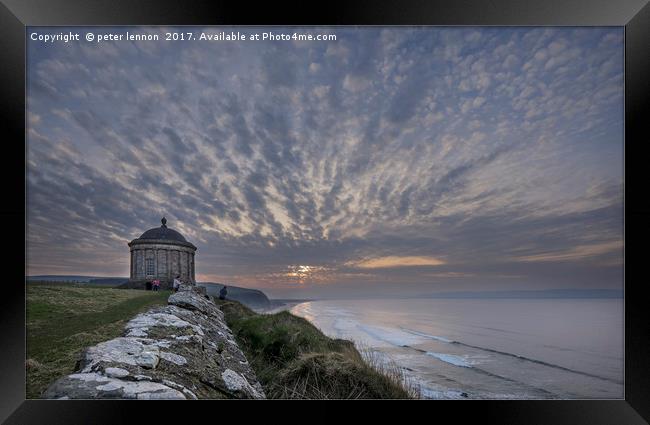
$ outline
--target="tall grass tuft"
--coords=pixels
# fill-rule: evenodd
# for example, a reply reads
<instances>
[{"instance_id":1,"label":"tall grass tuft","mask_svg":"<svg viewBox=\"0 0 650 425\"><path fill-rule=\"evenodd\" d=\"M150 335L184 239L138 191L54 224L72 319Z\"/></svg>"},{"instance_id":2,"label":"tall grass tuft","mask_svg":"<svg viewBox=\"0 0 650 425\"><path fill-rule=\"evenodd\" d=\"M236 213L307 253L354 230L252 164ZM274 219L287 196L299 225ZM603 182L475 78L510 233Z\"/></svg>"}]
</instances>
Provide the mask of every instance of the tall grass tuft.
<instances>
[{"instance_id":1,"label":"tall grass tuft","mask_svg":"<svg viewBox=\"0 0 650 425\"><path fill-rule=\"evenodd\" d=\"M387 399L418 398L420 393L408 381L394 363L381 362L366 350L366 354L360 353L351 341L328 338L307 320L293 315L286 311L274 314L258 314L234 301L227 301L219 304L240 347L248 359L269 398L312 399L354 399L358 398Z\"/></svg>"},{"instance_id":2,"label":"tall grass tuft","mask_svg":"<svg viewBox=\"0 0 650 425\"><path fill-rule=\"evenodd\" d=\"M410 398L421 399L421 387L411 378L405 373L403 368L398 365L390 356L373 349L362 343L356 341L355 345L363 360L368 366L385 376L396 384L401 386L409 394Z\"/></svg>"}]
</instances>

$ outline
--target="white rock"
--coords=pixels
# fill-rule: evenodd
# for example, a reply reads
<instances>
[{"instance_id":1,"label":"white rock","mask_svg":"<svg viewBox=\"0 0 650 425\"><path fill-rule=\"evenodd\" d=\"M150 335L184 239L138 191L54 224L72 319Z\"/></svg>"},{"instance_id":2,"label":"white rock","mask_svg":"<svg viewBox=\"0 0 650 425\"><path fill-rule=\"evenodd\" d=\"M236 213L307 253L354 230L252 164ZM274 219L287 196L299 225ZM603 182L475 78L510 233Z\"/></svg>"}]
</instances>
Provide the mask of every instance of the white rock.
<instances>
[{"instance_id":1,"label":"white rock","mask_svg":"<svg viewBox=\"0 0 650 425\"><path fill-rule=\"evenodd\" d=\"M191 391L182 385L169 380L163 380L162 382L163 384L180 391L182 392L190 398L193 399L198 399L198 397Z\"/></svg>"},{"instance_id":2,"label":"white rock","mask_svg":"<svg viewBox=\"0 0 650 425\"><path fill-rule=\"evenodd\" d=\"M188 341L192 338L191 337L190 335L184 335L180 336L175 336L174 339L181 341Z\"/></svg>"},{"instance_id":3,"label":"white rock","mask_svg":"<svg viewBox=\"0 0 650 425\"><path fill-rule=\"evenodd\" d=\"M129 373L127 370L120 368L110 367L105 369L106 376L114 378L121 378L125 377L129 375Z\"/></svg>"},{"instance_id":4,"label":"white rock","mask_svg":"<svg viewBox=\"0 0 650 425\"><path fill-rule=\"evenodd\" d=\"M230 369L226 369L221 375L224 382L227 388L232 391L241 391L250 395L255 398L262 398L263 396L247 381L245 377Z\"/></svg>"},{"instance_id":5,"label":"white rock","mask_svg":"<svg viewBox=\"0 0 650 425\"><path fill-rule=\"evenodd\" d=\"M193 392L186 388L185 388L181 391L190 398L193 399L198 400L198 398Z\"/></svg>"},{"instance_id":6,"label":"white rock","mask_svg":"<svg viewBox=\"0 0 650 425\"><path fill-rule=\"evenodd\" d=\"M127 332L127 336L146 336L149 329L154 326L161 326L181 328L192 326L186 321L179 318L176 315L162 312L148 312L139 314L128 322L126 326Z\"/></svg>"},{"instance_id":7,"label":"white rock","mask_svg":"<svg viewBox=\"0 0 650 425\"><path fill-rule=\"evenodd\" d=\"M169 348L171 345L171 341L165 339L165 340L156 341L153 345L163 348Z\"/></svg>"},{"instance_id":8,"label":"white rock","mask_svg":"<svg viewBox=\"0 0 650 425\"><path fill-rule=\"evenodd\" d=\"M126 335L126 336L131 337L146 337L148 336L147 332L149 328L132 328L134 329L129 329Z\"/></svg>"},{"instance_id":9,"label":"white rock","mask_svg":"<svg viewBox=\"0 0 650 425\"><path fill-rule=\"evenodd\" d=\"M75 373L77 374L73 374L69 375L70 378L79 380L84 381L110 382L110 379L97 373Z\"/></svg>"},{"instance_id":10,"label":"white rock","mask_svg":"<svg viewBox=\"0 0 650 425\"><path fill-rule=\"evenodd\" d=\"M195 310L209 316L214 316L219 318L223 317L223 313L218 309L214 303L201 295L191 290L182 290L173 294L169 298L168 303L175 306L186 309Z\"/></svg>"},{"instance_id":11,"label":"white rock","mask_svg":"<svg viewBox=\"0 0 650 425\"><path fill-rule=\"evenodd\" d=\"M136 363L140 366L146 368L152 369L156 367L159 362L159 353L155 353L150 351L143 351L140 355L136 357Z\"/></svg>"},{"instance_id":12,"label":"white rock","mask_svg":"<svg viewBox=\"0 0 650 425\"><path fill-rule=\"evenodd\" d=\"M156 399L186 399L182 392L172 389L154 392L140 393L137 394L137 399L147 399L151 400Z\"/></svg>"},{"instance_id":13,"label":"white rock","mask_svg":"<svg viewBox=\"0 0 650 425\"><path fill-rule=\"evenodd\" d=\"M124 386L122 382L123 381L111 381L111 382L96 387L97 390L102 391L113 391L119 389L120 389Z\"/></svg>"},{"instance_id":14,"label":"white rock","mask_svg":"<svg viewBox=\"0 0 650 425\"><path fill-rule=\"evenodd\" d=\"M159 348L151 343L155 341L146 339L127 337L121 337L101 343L89 348L86 353L86 358L92 363L97 363L101 361L119 363L150 368L154 368L158 362Z\"/></svg>"},{"instance_id":15,"label":"white rock","mask_svg":"<svg viewBox=\"0 0 650 425\"><path fill-rule=\"evenodd\" d=\"M177 365L183 365L187 363L187 359L183 356L168 352L160 352L160 358L164 359Z\"/></svg>"}]
</instances>

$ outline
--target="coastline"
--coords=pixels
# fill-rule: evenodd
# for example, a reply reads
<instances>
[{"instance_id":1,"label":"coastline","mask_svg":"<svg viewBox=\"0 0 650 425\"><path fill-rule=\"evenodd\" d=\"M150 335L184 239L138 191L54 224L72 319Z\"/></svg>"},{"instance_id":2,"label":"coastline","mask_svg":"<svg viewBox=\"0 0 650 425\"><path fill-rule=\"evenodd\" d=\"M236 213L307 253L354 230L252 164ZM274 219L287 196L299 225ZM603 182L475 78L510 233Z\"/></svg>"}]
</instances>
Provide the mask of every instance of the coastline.
<instances>
[{"instance_id":1,"label":"coastline","mask_svg":"<svg viewBox=\"0 0 650 425\"><path fill-rule=\"evenodd\" d=\"M313 301L314 300L281 300L271 299L271 307L264 309L258 309L254 311L263 314L273 314L278 313L284 311L290 311L294 307L300 304Z\"/></svg>"},{"instance_id":2,"label":"coastline","mask_svg":"<svg viewBox=\"0 0 650 425\"><path fill-rule=\"evenodd\" d=\"M614 320L620 317L620 299L604 298L598 299L460 299L453 300L425 299L392 301L364 300L323 300L292 309L292 313L308 320L329 337L346 339L378 353L378 357L391 359L403 369L409 378L420 385L423 398L442 399L533 399L619 398L622 392L622 355L616 351L619 344L592 331L588 324L593 322L608 323L613 329L618 327ZM573 326L563 328L562 332L543 332L550 323L560 323L555 318L574 317ZM513 317L522 310L527 313L514 322L503 321L503 317ZM586 362L575 360L591 352ZM420 317L419 322L407 320L412 316Z\"/></svg>"}]
</instances>

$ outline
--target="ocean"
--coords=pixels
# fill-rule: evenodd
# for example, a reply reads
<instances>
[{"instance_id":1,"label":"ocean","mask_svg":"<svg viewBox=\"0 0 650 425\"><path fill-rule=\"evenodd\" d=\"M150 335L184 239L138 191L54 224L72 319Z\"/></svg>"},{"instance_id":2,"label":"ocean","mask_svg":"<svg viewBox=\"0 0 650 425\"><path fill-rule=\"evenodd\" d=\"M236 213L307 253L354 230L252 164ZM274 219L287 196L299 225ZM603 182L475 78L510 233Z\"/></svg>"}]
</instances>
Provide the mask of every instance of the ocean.
<instances>
[{"instance_id":1,"label":"ocean","mask_svg":"<svg viewBox=\"0 0 650 425\"><path fill-rule=\"evenodd\" d=\"M310 321L328 336L352 340L357 346L374 351L379 356L398 365L410 382L420 387L423 399L621 399L624 395L623 372L623 338L624 332L623 299L416 299L374 300L326 300L301 303L292 308L291 312Z\"/></svg>"}]
</instances>

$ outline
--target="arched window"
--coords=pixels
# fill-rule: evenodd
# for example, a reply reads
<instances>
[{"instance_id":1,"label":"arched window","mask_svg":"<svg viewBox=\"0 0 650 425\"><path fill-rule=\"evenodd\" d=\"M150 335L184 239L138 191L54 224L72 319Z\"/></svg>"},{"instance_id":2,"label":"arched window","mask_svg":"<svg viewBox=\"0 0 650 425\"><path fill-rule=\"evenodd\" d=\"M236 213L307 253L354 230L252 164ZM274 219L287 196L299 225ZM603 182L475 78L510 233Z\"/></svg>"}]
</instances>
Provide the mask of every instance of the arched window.
<instances>
[{"instance_id":1,"label":"arched window","mask_svg":"<svg viewBox=\"0 0 650 425\"><path fill-rule=\"evenodd\" d=\"M155 273L154 266L154 259L150 258L146 259L146 272L147 276L154 276L154 271Z\"/></svg>"}]
</instances>

